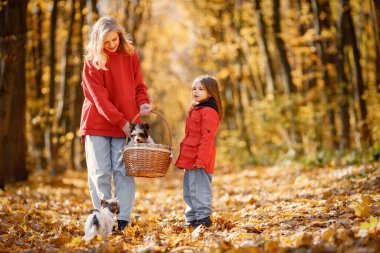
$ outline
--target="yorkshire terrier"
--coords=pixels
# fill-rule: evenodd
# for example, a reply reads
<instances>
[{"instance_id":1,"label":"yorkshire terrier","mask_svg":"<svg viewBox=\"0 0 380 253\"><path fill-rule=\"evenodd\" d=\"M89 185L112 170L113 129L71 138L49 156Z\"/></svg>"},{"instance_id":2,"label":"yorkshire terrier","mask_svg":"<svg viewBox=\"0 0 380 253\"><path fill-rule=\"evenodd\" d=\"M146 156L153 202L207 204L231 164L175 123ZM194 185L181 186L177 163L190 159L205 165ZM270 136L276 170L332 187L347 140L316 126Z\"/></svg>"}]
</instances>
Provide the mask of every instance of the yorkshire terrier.
<instances>
[{"instance_id":1,"label":"yorkshire terrier","mask_svg":"<svg viewBox=\"0 0 380 253\"><path fill-rule=\"evenodd\" d=\"M154 142L150 135L151 134L150 129L150 127L148 123L136 124L131 123L130 126L130 136L128 139L128 140L127 144L146 143L154 144Z\"/></svg>"},{"instance_id":2,"label":"yorkshire terrier","mask_svg":"<svg viewBox=\"0 0 380 253\"><path fill-rule=\"evenodd\" d=\"M105 237L108 235L112 234L112 229L114 225L115 221L115 217L119 212L119 202L116 198L108 200L101 200L101 205L100 209L95 209L91 210L85 224L85 234L82 239L86 241L89 241L99 234Z\"/></svg>"}]
</instances>

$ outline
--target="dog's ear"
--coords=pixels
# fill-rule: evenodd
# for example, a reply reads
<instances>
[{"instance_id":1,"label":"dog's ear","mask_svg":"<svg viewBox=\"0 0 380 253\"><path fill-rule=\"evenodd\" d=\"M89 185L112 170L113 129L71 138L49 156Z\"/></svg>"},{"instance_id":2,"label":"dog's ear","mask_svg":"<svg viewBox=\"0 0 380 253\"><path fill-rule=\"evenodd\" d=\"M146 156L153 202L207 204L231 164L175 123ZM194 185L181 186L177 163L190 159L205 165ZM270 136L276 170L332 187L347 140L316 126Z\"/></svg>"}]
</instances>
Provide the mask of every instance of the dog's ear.
<instances>
[{"instance_id":1,"label":"dog's ear","mask_svg":"<svg viewBox=\"0 0 380 253\"><path fill-rule=\"evenodd\" d=\"M103 206L107 203L107 201L103 199L101 199L100 205Z\"/></svg>"},{"instance_id":2,"label":"dog's ear","mask_svg":"<svg viewBox=\"0 0 380 253\"><path fill-rule=\"evenodd\" d=\"M142 125L145 130L150 134L150 127L148 123L143 123Z\"/></svg>"},{"instance_id":3,"label":"dog's ear","mask_svg":"<svg viewBox=\"0 0 380 253\"><path fill-rule=\"evenodd\" d=\"M130 123L130 130L133 130L135 128L136 124L132 123Z\"/></svg>"}]
</instances>

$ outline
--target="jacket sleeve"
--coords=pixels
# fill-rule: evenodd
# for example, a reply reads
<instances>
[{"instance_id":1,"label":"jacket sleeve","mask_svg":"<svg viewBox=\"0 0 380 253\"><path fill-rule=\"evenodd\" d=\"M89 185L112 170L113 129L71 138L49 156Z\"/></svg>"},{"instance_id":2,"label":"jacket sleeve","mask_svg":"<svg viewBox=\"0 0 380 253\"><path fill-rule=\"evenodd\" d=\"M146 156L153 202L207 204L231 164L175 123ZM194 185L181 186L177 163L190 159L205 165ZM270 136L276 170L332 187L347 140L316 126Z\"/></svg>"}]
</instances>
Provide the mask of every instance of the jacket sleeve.
<instances>
[{"instance_id":1,"label":"jacket sleeve","mask_svg":"<svg viewBox=\"0 0 380 253\"><path fill-rule=\"evenodd\" d=\"M201 132L200 143L196 160L196 165L200 166L204 168L207 164L207 162L211 156L214 147L214 143L218 128L219 122L219 117L217 112L213 109L209 107L204 107L206 108L201 109L201 114L202 118Z\"/></svg>"},{"instance_id":2,"label":"jacket sleeve","mask_svg":"<svg viewBox=\"0 0 380 253\"><path fill-rule=\"evenodd\" d=\"M135 80L136 88L136 102L138 107L143 104L146 103L150 103L147 92L147 88L143 80L143 76L141 70L140 62L137 53L134 53L133 58L134 79Z\"/></svg>"},{"instance_id":3,"label":"jacket sleeve","mask_svg":"<svg viewBox=\"0 0 380 253\"><path fill-rule=\"evenodd\" d=\"M121 129L127 121L122 113L113 105L109 99L109 95L107 90L105 87L102 70L97 70L92 64L85 60L82 79L83 78L82 84L84 92L85 97L90 100L91 103L94 104L99 114L101 115L112 124L120 127Z\"/></svg>"}]
</instances>

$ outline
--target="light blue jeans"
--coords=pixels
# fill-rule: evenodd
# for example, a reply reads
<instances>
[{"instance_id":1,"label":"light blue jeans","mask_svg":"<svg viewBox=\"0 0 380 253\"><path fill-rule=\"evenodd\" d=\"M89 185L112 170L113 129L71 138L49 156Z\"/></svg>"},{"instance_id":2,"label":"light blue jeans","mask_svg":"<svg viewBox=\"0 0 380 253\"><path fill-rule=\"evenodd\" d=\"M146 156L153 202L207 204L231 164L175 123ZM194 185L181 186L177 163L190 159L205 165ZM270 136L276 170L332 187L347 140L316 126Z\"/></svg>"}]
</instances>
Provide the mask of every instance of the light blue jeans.
<instances>
[{"instance_id":1,"label":"light blue jeans","mask_svg":"<svg viewBox=\"0 0 380 253\"><path fill-rule=\"evenodd\" d=\"M198 220L208 217L212 214L212 188L211 190L212 175L206 172L202 169L185 169L183 184L183 195L186 205L185 216L187 221L191 221Z\"/></svg>"},{"instance_id":2,"label":"light blue jeans","mask_svg":"<svg viewBox=\"0 0 380 253\"><path fill-rule=\"evenodd\" d=\"M120 138L100 136L93 136L85 135L85 146L89 188L90 193L93 205L96 208L100 208L100 199L108 199L112 198L112 176L113 176L115 196L119 201L120 208L120 212L118 216L118 220L123 220L130 221L133 206L135 197L135 182L134 178L126 175L126 171L122 156L125 143L125 138Z\"/></svg>"}]
</instances>

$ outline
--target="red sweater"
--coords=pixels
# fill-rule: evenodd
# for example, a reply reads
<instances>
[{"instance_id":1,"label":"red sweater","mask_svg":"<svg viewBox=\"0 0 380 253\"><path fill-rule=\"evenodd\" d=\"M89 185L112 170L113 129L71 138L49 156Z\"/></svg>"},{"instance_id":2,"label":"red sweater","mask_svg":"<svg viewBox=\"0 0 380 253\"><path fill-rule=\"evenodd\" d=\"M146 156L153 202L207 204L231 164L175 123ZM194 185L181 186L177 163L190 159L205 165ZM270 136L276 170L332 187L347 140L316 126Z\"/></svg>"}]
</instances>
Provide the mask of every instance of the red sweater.
<instances>
[{"instance_id":1,"label":"red sweater","mask_svg":"<svg viewBox=\"0 0 380 253\"><path fill-rule=\"evenodd\" d=\"M149 103L146 86L144 83L140 67L140 63L136 52L131 57L124 53L112 53L106 51L108 58L106 65L107 70L97 70L90 61L85 60L82 78L82 85L84 92L85 99L83 104L80 128L80 134L82 138L86 135L92 135L116 137L124 137L126 136L122 129L127 121L131 121L136 114L139 113L139 106L144 103Z\"/></svg>"},{"instance_id":2,"label":"red sweater","mask_svg":"<svg viewBox=\"0 0 380 253\"><path fill-rule=\"evenodd\" d=\"M203 167L206 172L210 173L214 173L215 157L215 139L219 123L219 117L217 112L212 107L200 106L191 109L188 113L185 129L185 136L180 145L180 153L175 165L179 168L184 169L196 169L196 165Z\"/></svg>"}]
</instances>

